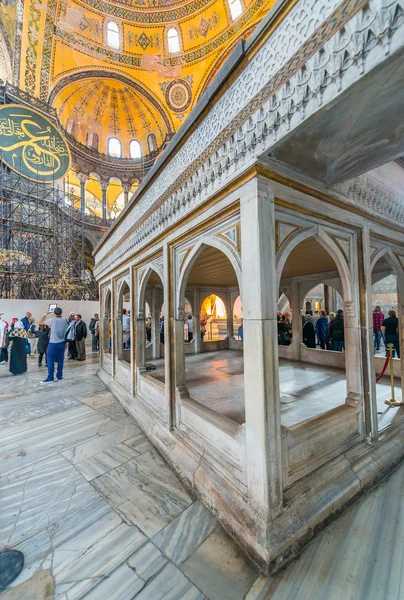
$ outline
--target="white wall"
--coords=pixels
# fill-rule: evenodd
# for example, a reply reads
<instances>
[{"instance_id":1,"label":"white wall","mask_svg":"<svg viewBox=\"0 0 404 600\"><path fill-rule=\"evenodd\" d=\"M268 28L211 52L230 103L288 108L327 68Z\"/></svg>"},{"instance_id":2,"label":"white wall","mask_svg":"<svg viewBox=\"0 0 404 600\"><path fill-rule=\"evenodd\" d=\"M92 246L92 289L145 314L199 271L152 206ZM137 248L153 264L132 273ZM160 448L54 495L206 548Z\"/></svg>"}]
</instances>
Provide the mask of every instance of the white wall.
<instances>
[{"instance_id":1,"label":"white wall","mask_svg":"<svg viewBox=\"0 0 404 600\"><path fill-rule=\"evenodd\" d=\"M12 318L16 317L20 319L25 316L26 312L31 312L38 324L42 316L49 309L50 300L6 300L0 299L0 313L4 313L4 320L10 323ZM99 313L99 301L68 301L58 300L53 302L62 308L64 317L70 312L81 314L84 321L88 324L91 318L95 313Z\"/></svg>"}]
</instances>

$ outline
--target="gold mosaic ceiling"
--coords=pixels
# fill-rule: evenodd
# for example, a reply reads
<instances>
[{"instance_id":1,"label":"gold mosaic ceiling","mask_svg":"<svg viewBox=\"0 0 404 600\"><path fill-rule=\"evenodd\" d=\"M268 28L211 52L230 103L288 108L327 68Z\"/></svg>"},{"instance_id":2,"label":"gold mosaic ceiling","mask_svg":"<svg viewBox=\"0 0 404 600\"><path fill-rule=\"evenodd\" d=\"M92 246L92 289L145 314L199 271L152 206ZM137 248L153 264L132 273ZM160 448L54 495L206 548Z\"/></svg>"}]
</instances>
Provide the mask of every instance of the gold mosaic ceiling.
<instances>
[{"instance_id":1,"label":"gold mosaic ceiling","mask_svg":"<svg viewBox=\"0 0 404 600\"><path fill-rule=\"evenodd\" d=\"M64 0L24 0L22 23L16 23L16 0L8 0L7 5L0 5L0 16L3 23L0 33L11 41L6 52L14 57L14 76L8 61L0 57L0 76L9 79L28 93L50 103L56 108L65 127L73 118L76 122L72 129L78 140L85 144L90 132L100 137L99 151L106 152L108 137L118 137L122 142L123 156L128 156L128 142L137 138L145 154L148 150L147 137L152 132L160 146L166 136L176 132L239 39L248 37L275 0L241 0L241 11L235 19L229 7L235 0ZM170 53L169 38L173 31L177 38L178 48ZM108 33L111 24L116 31L115 46L108 43Z\"/></svg>"}]
</instances>

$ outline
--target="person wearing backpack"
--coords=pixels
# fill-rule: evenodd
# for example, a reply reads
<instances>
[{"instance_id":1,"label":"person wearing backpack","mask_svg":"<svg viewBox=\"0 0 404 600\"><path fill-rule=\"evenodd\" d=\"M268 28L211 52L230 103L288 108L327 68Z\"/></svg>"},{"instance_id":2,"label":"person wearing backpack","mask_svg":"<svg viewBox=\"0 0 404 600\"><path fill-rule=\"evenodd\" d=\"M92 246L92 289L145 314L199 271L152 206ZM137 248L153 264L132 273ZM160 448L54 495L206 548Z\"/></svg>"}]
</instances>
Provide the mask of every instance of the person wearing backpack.
<instances>
[{"instance_id":1,"label":"person wearing backpack","mask_svg":"<svg viewBox=\"0 0 404 600\"><path fill-rule=\"evenodd\" d=\"M50 339L50 328L46 325L40 325L38 330L34 333L37 339L38 363L38 367L41 367L42 365L43 356L45 355L45 363L47 367L47 358L46 354Z\"/></svg>"},{"instance_id":2,"label":"person wearing backpack","mask_svg":"<svg viewBox=\"0 0 404 600\"><path fill-rule=\"evenodd\" d=\"M89 330L92 335L92 351L95 352L99 351L99 339L97 335L96 334L96 325L99 320L99 315L95 314L93 318L91 318L89 325Z\"/></svg>"},{"instance_id":3,"label":"person wearing backpack","mask_svg":"<svg viewBox=\"0 0 404 600\"><path fill-rule=\"evenodd\" d=\"M36 353L37 341L35 333L36 333L37 329L34 318L30 316L29 323L27 334L28 342L30 346L30 350L28 353L30 357L34 358L34 357Z\"/></svg>"}]
</instances>

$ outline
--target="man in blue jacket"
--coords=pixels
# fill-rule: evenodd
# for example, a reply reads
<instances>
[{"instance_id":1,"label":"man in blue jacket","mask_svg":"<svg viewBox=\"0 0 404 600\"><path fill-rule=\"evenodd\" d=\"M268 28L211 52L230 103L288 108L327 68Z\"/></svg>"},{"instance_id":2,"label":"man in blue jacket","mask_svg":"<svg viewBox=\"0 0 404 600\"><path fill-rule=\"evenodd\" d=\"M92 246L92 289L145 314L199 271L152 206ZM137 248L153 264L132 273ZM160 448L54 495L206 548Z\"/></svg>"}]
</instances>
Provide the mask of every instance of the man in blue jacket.
<instances>
[{"instance_id":1,"label":"man in blue jacket","mask_svg":"<svg viewBox=\"0 0 404 600\"><path fill-rule=\"evenodd\" d=\"M316 323L316 333L318 341L320 345L321 349L326 349L326 333L328 322L329 322L325 310L320 310L320 315Z\"/></svg>"}]
</instances>

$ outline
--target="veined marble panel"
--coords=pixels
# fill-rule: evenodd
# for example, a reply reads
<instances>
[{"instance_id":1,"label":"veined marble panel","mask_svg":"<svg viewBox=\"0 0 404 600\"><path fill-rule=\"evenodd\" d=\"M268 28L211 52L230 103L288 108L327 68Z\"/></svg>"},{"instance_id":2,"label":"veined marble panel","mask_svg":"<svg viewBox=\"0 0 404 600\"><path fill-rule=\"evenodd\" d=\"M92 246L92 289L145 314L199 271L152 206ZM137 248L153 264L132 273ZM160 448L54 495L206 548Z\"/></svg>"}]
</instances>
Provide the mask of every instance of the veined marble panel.
<instances>
[{"instance_id":1,"label":"veined marble panel","mask_svg":"<svg viewBox=\"0 0 404 600\"><path fill-rule=\"evenodd\" d=\"M94 409L96 409L107 406L112 405L118 405L119 403L112 394L113 393L103 391L102 393L95 395L91 395L87 397L80 397L80 401Z\"/></svg>"},{"instance_id":2,"label":"veined marble panel","mask_svg":"<svg viewBox=\"0 0 404 600\"><path fill-rule=\"evenodd\" d=\"M205 596L172 564L168 564L136 597L136 600L204 600Z\"/></svg>"},{"instance_id":3,"label":"veined marble panel","mask_svg":"<svg viewBox=\"0 0 404 600\"><path fill-rule=\"evenodd\" d=\"M139 433L139 434L125 441L124 443L129 446L135 450L140 454L142 454L149 450L153 449L154 447L147 437L144 433Z\"/></svg>"},{"instance_id":4,"label":"veined marble panel","mask_svg":"<svg viewBox=\"0 0 404 600\"><path fill-rule=\"evenodd\" d=\"M96 586L85 596L86 600L100 600L103 598L110 600L132 600L135 594L144 587L144 583L127 564L123 564L118 568L109 576L103 580ZM67 592L67 597L71 598L71 593Z\"/></svg>"},{"instance_id":5,"label":"veined marble panel","mask_svg":"<svg viewBox=\"0 0 404 600\"><path fill-rule=\"evenodd\" d=\"M105 473L118 466L139 455L139 452L127 445L122 443L114 446L85 460L75 464L76 467L83 476L89 481Z\"/></svg>"},{"instance_id":6,"label":"veined marble panel","mask_svg":"<svg viewBox=\"0 0 404 600\"><path fill-rule=\"evenodd\" d=\"M97 493L68 461L59 454L55 454L34 464L10 473L3 478L1 484L0 507L2 517L0 527L0 544L6 546L15 545L41 530L56 524L70 515L79 511L98 497Z\"/></svg>"},{"instance_id":7,"label":"veined marble panel","mask_svg":"<svg viewBox=\"0 0 404 600\"><path fill-rule=\"evenodd\" d=\"M0 442L0 472L4 473L25 466L50 455L66 449L85 440L101 437L108 432L117 429L123 429L122 425L96 412L89 407L81 405L59 413L49 415L24 423L14 425L1 431Z\"/></svg>"},{"instance_id":8,"label":"veined marble panel","mask_svg":"<svg viewBox=\"0 0 404 600\"><path fill-rule=\"evenodd\" d=\"M53 573L56 585L56 595L63 593L67 594L67 599L81 598L104 578L110 575L116 568L120 566L141 546L145 543L146 539L137 527L131 526L122 523L99 539L92 545L88 545L83 535L83 547L77 549L75 539L55 549L53 561Z\"/></svg>"},{"instance_id":9,"label":"veined marble panel","mask_svg":"<svg viewBox=\"0 0 404 600\"><path fill-rule=\"evenodd\" d=\"M219 524L211 512L198 501L196 501L169 524L153 538L153 542L167 556L178 565L186 560L215 529Z\"/></svg>"},{"instance_id":10,"label":"veined marble panel","mask_svg":"<svg viewBox=\"0 0 404 600\"><path fill-rule=\"evenodd\" d=\"M166 464L156 451L151 450L92 481L96 487L120 513L127 522L135 524L145 533L150 536L154 535L191 504L192 500L176 476Z\"/></svg>"},{"instance_id":11,"label":"veined marble panel","mask_svg":"<svg viewBox=\"0 0 404 600\"><path fill-rule=\"evenodd\" d=\"M114 429L101 436L100 435L82 443L74 446L62 452L62 453L72 464L76 464L89 458L135 435L139 432L139 428L129 421L127 425L124 426L120 423L107 419L109 421L115 425Z\"/></svg>"},{"instance_id":12,"label":"veined marble panel","mask_svg":"<svg viewBox=\"0 0 404 600\"><path fill-rule=\"evenodd\" d=\"M147 582L149 580L157 573L158 573L167 562L166 558L152 542L148 542L140 547L128 561L129 565L143 581Z\"/></svg>"}]
</instances>

